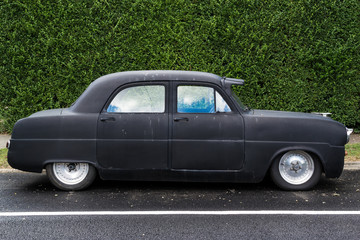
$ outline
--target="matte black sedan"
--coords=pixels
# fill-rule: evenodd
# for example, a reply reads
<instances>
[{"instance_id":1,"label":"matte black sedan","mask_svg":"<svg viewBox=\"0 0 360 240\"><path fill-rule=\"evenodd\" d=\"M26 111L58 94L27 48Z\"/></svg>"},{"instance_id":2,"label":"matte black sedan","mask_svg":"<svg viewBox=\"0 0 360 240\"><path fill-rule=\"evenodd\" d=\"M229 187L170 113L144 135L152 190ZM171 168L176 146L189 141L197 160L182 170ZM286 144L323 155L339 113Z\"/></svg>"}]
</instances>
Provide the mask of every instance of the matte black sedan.
<instances>
[{"instance_id":1,"label":"matte black sedan","mask_svg":"<svg viewBox=\"0 0 360 240\"><path fill-rule=\"evenodd\" d=\"M243 105L232 91L232 85L243 85L244 80L232 79L207 73L182 71L136 71L116 73L104 76L94 81L70 108L40 111L15 123L11 139L8 144L8 162L13 168L33 172L40 172L45 168L51 182L57 187L64 190L79 190L88 187L98 174L102 179L117 180L184 181L249 182L260 182L268 172L276 184L283 189L292 190L304 190L312 188L319 180L322 173L328 178L336 178L341 175L344 164L344 146L348 141L350 134L345 126L329 118L313 114L274 111L250 110Z\"/></svg>"}]
</instances>

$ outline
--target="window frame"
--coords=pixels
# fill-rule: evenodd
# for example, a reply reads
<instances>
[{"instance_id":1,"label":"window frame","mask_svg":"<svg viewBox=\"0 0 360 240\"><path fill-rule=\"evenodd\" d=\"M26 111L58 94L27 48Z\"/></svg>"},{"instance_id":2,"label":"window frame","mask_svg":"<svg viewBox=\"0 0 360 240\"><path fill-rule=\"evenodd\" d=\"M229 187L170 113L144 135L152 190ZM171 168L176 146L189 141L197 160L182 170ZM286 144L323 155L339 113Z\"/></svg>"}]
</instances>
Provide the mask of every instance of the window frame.
<instances>
[{"instance_id":1,"label":"window frame","mask_svg":"<svg viewBox=\"0 0 360 240\"><path fill-rule=\"evenodd\" d=\"M214 84L202 82L190 82L180 81L173 84L173 109L174 113L179 114L233 114L236 112L232 102L229 97L225 94L223 90L216 85ZM205 87L212 88L214 91L214 106L216 111L216 92L221 96L226 103L230 109L230 112L214 112L210 113L198 112L178 112L178 87L181 86L186 86Z\"/></svg>"},{"instance_id":2,"label":"window frame","mask_svg":"<svg viewBox=\"0 0 360 240\"><path fill-rule=\"evenodd\" d=\"M157 82L141 82L131 83L125 84L119 87L110 95L105 104L102 110L102 113L107 114L161 114L168 113L169 111L169 101L168 103L169 95L169 83L165 81L161 81ZM116 96L122 91L128 88L136 87L140 87L143 86L163 86L165 92L164 97L164 101L165 107L163 112L108 112L107 110L109 106Z\"/></svg>"}]
</instances>

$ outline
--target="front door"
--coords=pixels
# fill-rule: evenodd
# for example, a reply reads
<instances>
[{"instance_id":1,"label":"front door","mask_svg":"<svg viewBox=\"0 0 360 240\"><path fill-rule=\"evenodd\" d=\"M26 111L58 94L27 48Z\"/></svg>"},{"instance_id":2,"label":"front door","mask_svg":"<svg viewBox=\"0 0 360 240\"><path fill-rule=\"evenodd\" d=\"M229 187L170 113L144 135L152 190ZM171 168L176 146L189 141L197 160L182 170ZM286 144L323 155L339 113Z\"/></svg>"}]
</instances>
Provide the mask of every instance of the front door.
<instances>
[{"instance_id":1,"label":"front door","mask_svg":"<svg viewBox=\"0 0 360 240\"><path fill-rule=\"evenodd\" d=\"M243 118L232 105L222 90L213 85L195 84L178 83L173 85L173 120L171 166L172 169L207 170L236 170L241 169L244 159L244 129Z\"/></svg>"},{"instance_id":2,"label":"front door","mask_svg":"<svg viewBox=\"0 0 360 240\"><path fill-rule=\"evenodd\" d=\"M122 87L114 95L98 118L97 157L99 163L103 168L114 169L168 169L168 108L166 103L168 98L168 83L164 82L150 83L133 84Z\"/></svg>"}]
</instances>

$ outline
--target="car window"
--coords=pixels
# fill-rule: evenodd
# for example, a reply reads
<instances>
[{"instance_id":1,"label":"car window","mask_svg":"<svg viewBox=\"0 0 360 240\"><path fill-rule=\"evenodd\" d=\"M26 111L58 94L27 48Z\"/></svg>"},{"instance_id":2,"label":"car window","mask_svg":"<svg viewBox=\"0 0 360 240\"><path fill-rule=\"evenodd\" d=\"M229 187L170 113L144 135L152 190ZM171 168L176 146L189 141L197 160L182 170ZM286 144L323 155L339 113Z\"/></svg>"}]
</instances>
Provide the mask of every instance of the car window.
<instances>
[{"instance_id":1,"label":"car window","mask_svg":"<svg viewBox=\"0 0 360 240\"><path fill-rule=\"evenodd\" d=\"M107 112L126 113L163 113L165 110L165 87L161 85L149 85L147 86L139 86L131 87L121 90L115 97L111 102L107 109Z\"/></svg>"},{"instance_id":2,"label":"car window","mask_svg":"<svg viewBox=\"0 0 360 240\"><path fill-rule=\"evenodd\" d=\"M216 112L231 112L231 110L227 103L226 102L222 97L217 91L215 91L216 93Z\"/></svg>"},{"instance_id":3,"label":"car window","mask_svg":"<svg viewBox=\"0 0 360 240\"><path fill-rule=\"evenodd\" d=\"M231 112L231 109L219 93L210 87L200 86L178 86L177 91L177 112L182 113L206 113L227 112Z\"/></svg>"}]
</instances>

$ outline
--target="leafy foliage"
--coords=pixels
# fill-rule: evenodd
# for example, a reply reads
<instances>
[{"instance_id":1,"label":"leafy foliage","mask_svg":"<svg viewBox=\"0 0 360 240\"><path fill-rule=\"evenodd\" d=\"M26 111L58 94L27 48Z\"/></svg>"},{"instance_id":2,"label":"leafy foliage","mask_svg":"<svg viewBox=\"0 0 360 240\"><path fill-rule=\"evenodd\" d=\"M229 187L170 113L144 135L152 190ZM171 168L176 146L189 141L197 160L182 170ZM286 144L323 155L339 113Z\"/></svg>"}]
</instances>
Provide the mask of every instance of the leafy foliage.
<instances>
[{"instance_id":1,"label":"leafy foliage","mask_svg":"<svg viewBox=\"0 0 360 240\"><path fill-rule=\"evenodd\" d=\"M4 0L0 4L0 116L4 117L6 130L10 131L16 120L43 109L67 107L78 97L91 81L105 74L122 71L150 69L168 69L195 70L246 79L246 86L236 89L244 102L254 108L312 112L333 112L332 117L351 127L360 128L360 81L359 77L360 55L360 2L356 0L302 0L298 1L278 0L206 0L202 1L194 0L125 0L121 1L111 0L59 0L55 1L33 0Z\"/></svg>"}]
</instances>

